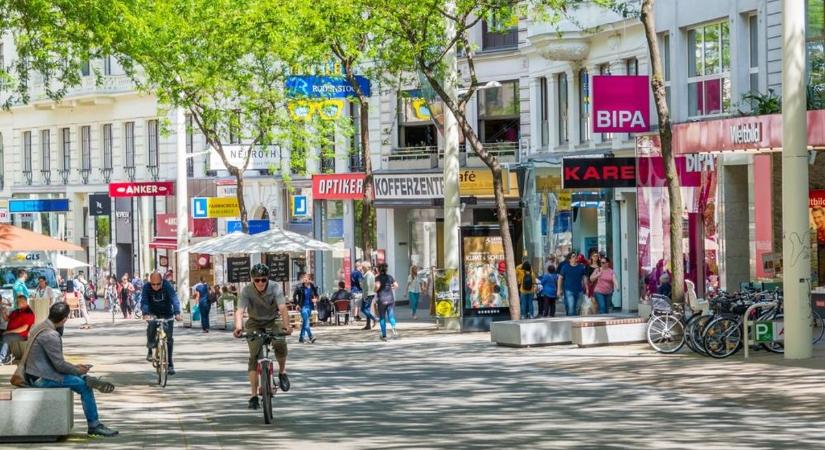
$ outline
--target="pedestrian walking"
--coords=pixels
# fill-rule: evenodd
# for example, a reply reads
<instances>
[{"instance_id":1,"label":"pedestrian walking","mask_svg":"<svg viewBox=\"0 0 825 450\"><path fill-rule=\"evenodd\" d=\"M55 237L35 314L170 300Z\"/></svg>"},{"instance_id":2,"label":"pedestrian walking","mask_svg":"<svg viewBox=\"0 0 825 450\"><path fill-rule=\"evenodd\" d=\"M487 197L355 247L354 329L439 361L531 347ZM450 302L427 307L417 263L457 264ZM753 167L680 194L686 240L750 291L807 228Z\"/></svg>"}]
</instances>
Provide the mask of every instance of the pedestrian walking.
<instances>
[{"instance_id":1,"label":"pedestrian walking","mask_svg":"<svg viewBox=\"0 0 825 450\"><path fill-rule=\"evenodd\" d=\"M362 263L362 268L364 280L364 295L361 306L361 312L366 316L366 324L363 330L369 330L376 325L374 324L378 321L372 312L373 303L375 298L376 290L376 278L372 270L370 262L366 261Z\"/></svg>"},{"instance_id":2,"label":"pedestrian walking","mask_svg":"<svg viewBox=\"0 0 825 450\"><path fill-rule=\"evenodd\" d=\"M589 256L587 260L587 266L585 271L586 281L585 295L587 300L585 309L587 314L595 313L597 311L595 295L595 281L591 278L594 272L600 268L601 257L596 249L591 249L589 252Z\"/></svg>"},{"instance_id":3,"label":"pedestrian walking","mask_svg":"<svg viewBox=\"0 0 825 450\"><path fill-rule=\"evenodd\" d=\"M551 264L547 266L546 271L539 279L541 285L541 289L539 292L538 301L539 309L538 313L540 317L555 317L556 303L558 296L558 278L559 278L554 265Z\"/></svg>"},{"instance_id":4,"label":"pedestrian walking","mask_svg":"<svg viewBox=\"0 0 825 450\"><path fill-rule=\"evenodd\" d=\"M586 278L585 273L586 267L579 262L579 255L574 251L568 256L567 263L560 272L557 291L563 295L565 310L567 316L574 316L578 315L578 309L580 300L585 289Z\"/></svg>"},{"instance_id":5,"label":"pedestrian walking","mask_svg":"<svg viewBox=\"0 0 825 450\"><path fill-rule=\"evenodd\" d=\"M125 275L121 278L121 282L117 286L117 294L124 319L131 319L133 312L133 301L132 297L134 292L134 288L129 280L127 275Z\"/></svg>"},{"instance_id":6,"label":"pedestrian walking","mask_svg":"<svg viewBox=\"0 0 825 450\"><path fill-rule=\"evenodd\" d=\"M600 261L600 266L591 274L590 279L594 284L594 295L597 301L599 314L608 314L612 301L612 296L615 289L616 281L615 274L611 266L609 258L603 257Z\"/></svg>"},{"instance_id":7,"label":"pedestrian walking","mask_svg":"<svg viewBox=\"0 0 825 450\"><path fill-rule=\"evenodd\" d=\"M79 307L79 311L82 317L83 323L80 327L82 329L86 329L91 328L91 326L87 309L87 298L88 282L85 278L83 271L79 271L73 281L74 295L78 299Z\"/></svg>"},{"instance_id":8,"label":"pedestrian walking","mask_svg":"<svg viewBox=\"0 0 825 450\"><path fill-rule=\"evenodd\" d=\"M387 336L387 321L390 322L393 338L397 337L396 322L394 313L395 299L393 290L397 288L398 284L394 278L388 274L388 268L387 264L381 264L378 266L379 274L375 279L375 284L377 308L382 340L386 342Z\"/></svg>"},{"instance_id":9,"label":"pedestrian walking","mask_svg":"<svg viewBox=\"0 0 825 450\"><path fill-rule=\"evenodd\" d=\"M521 270L517 273L517 277L519 288L520 306L521 320L530 319L535 316L534 303L536 284L536 277L532 271L531 264L526 261L522 263Z\"/></svg>"},{"instance_id":10,"label":"pedestrian walking","mask_svg":"<svg viewBox=\"0 0 825 450\"><path fill-rule=\"evenodd\" d=\"M316 339L312 334L310 325L311 313L318 301L318 292L316 287L311 280L310 274L306 273L301 273L299 277L301 283L297 286L293 294L293 302L299 307L302 321L302 325L299 337L299 342L302 343L306 342L315 343Z\"/></svg>"},{"instance_id":11,"label":"pedestrian walking","mask_svg":"<svg viewBox=\"0 0 825 450\"><path fill-rule=\"evenodd\" d=\"M200 277L199 282L194 286L195 298L198 304L200 315L202 331L204 333L208 333L210 328L209 316L211 307L209 299L210 291L209 286L206 282L204 277Z\"/></svg>"},{"instance_id":12,"label":"pedestrian walking","mask_svg":"<svg viewBox=\"0 0 825 450\"><path fill-rule=\"evenodd\" d=\"M142 303L143 288L145 284L145 281L139 277L139 273L135 273L133 278L131 282L134 288L133 301L136 311Z\"/></svg>"},{"instance_id":13,"label":"pedestrian walking","mask_svg":"<svg viewBox=\"0 0 825 450\"><path fill-rule=\"evenodd\" d=\"M53 290L48 286L46 277L42 275L38 277L38 284L34 292L30 306L35 313L37 322L44 320L48 315L48 311L51 306L56 300Z\"/></svg>"},{"instance_id":14,"label":"pedestrian walking","mask_svg":"<svg viewBox=\"0 0 825 450\"><path fill-rule=\"evenodd\" d=\"M115 307L115 305L118 300L118 295L117 283L115 277L107 276L106 279L106 284L104 292L104 298L105 308L110 311Z\"/></svg>"},{"instance_id":15,"label":"pedestrian walking","mask_svg":"<svg viewBox=\"0 0 825 450\"><path fill-rule=\"evenodd\" d=\"M420 298L421 292L426 290L426 279L420 276L416 265L411 265L410 272L407 282L408 286L408 297L410 304L411 311L413 319L417 319L417 311Z\"/></svg>"},{"instance_id":16,"label":"pedestrian walking","mask_svg":"<svg viewBox=\"0 0 825 450\"><path fill-rule=\"evenodd\" d=\"M352 297L352 304L351 308L356 321L360 322L361 318L360 315L361 304L363 300L363 290L362 283L364 280L364 276L362 270L362 264L360 260L357 260L350 276L350 281Z\"/></svg>"},{"instance_id":17,"label":"pedestrian walking","mask_svg":"<svg viewBox=\"0 0 825 450\"><path fill-rule=\"evenodd\" d=\"M218 302L223 308L226 301L231 301L233 305L233 311L237 310L238 302L238 296L229 290L231 289L227 286L222 286L221 289L221 294L218 298Z\"/></svg>"},{"instance_id":18,"label":"pedestrian walking","mask_svg":"<svg viewBox=\"0 0 825 450\"><path fill-rule=\"evenodd\" d=\"M28 273L26 269L19 269L17 274L18 278L13 285L12 292L13 297L16 298L20 295L24 295L27 299L30 298L30 293L27 286ZM16 309L16 305L12 305L12 310Z\"/></svg>"}]
</instances>

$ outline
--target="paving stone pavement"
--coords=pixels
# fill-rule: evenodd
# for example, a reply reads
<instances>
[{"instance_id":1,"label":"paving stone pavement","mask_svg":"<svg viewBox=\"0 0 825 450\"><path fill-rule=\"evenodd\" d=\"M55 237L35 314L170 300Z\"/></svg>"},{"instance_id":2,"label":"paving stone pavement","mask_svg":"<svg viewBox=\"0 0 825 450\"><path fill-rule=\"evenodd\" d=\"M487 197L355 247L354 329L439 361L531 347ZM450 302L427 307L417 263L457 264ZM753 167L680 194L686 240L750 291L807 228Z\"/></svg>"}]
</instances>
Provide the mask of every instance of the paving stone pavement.
<instances>
[{"instance_id":1,"label":"paving stone pavement","mask_svg":"<svg viewBox=\"0 0 825 450\"><path fill-rule=\"evenodd\" d=\"M71 359L95 364L94 371L118 385L116 393L97 396L103 422L121 431L119 438L87 438L80 402L75 403L75 432L65 443L7 446L11 448L184 448L225 449L248 448L354 449L577 448L823 448L825 349L819 347L813 360L789 363L777 355L757 353L751 362L744 362L741 355L720 362L687 353L669 356L657 355L644 345L579 349L569 345L521 349L501 348L489 343L489 333L456 334L437 330L425 320L411 321L402 307L399 340L380 342L376 331L361 331L356 326L316 328L317 344L297 344L297 337L290 338L289 370L293 390L275 395L276 423L265 426L260 411L247 411L248 387L245 375L246 344L222 330L203 335L198 329L175 329L176 374L164 390L153 384L154 372L144 360L145 324L137 320L110 322L103 313L94 313L95 328L80 331L75 321L69 325L64 338L65 351ZM0 367L0 378L5 383L12 368Z\"/></svg>"}]
</instances>

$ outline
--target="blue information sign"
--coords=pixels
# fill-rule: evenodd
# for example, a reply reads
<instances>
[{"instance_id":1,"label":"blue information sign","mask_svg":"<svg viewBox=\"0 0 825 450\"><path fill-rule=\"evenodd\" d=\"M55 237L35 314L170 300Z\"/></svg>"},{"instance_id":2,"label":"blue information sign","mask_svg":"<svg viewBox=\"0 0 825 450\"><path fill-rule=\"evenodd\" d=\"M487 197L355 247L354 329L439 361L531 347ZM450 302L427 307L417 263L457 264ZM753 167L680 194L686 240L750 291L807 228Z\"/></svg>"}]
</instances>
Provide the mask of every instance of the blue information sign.
<instances>
[{"instance_id":1,"label":"blue information sign","mask_svg":"<svg viewBox=\"0 0 825 450\"><path fill-rule=\"evenodd\" d=\"M8 207L10 213L24 213L47 212L65 212L69 211L69 199L20 199L18 200L9 200Z\"/></svg>"},{"instance_id":2,"label":"blue information sign","mask_svg":"<svg viewBox=\"0 0 825 450\"><path fill-rule=\"evenodd\" d=\"M249 234L252 235L267 231L270 229L270 224L268 220L249 220L248 223ZM237 220L228 220L227 223L227 233L230 233L238 231L242 231L242 226L241 221Z\"/></svg>"},{"instance_id":3,"label":"blue information sign","mask_svg":"<svg viewBox=\"0 0 825 450\"><path fill-rule=\"evenodd\" d=\"M292 97L323 98L349 98L357 96L355 91L348 81L343 77L317 76L289 76L286 81L287 96ZM356 80L363 95L368 97L371 96L371 89L370 82L366 77L360 76L356 76Z\"/></svg>"}]
</instances>

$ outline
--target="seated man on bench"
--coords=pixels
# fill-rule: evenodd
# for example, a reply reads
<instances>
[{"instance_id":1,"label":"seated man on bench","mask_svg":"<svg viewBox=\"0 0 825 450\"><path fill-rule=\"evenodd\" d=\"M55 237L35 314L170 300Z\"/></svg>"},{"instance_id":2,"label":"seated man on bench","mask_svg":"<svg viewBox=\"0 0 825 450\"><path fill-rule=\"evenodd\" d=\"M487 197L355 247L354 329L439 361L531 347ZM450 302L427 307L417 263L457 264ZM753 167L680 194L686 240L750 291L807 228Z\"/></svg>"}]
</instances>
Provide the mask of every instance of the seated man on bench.
<instances>
[{"instance_id":1,"label":"seated man on bench","mask_svg":"<svg viewBox=\"0 0 825 450\"><path fill-rule=\"evenodd\" d=\"M8 322L7 330L3 333L0 348L0 364L4 365L12 363L13 356L11 349L11 345L16 343L25 342L28 338L29 332L35 321L35 314L29 306L27 297L21 294L17 296L17 309L9 313L3 309L2 314L3 320Z\"/></svg>"},{"instance_id":2,"label":"seated man on bench","mask_svg":"<svg viewBox=\"0 0 825 450\"><path fill-rule=\"evenodd\" d=\"M80 395L88 426L88 435L115 436L119 433L107 427L99 421L97 407L92 388L104 393L111 393L115 387L111 384L86 375L92 366L87 364L75 365L64 361L62 341L62 330L69 317L70 309L65 303L59 302L50 307L48 319L36 325L30 332L32 339L21 363L25 377L26 384L39 388L68 388Z\"/></svg>"}]
</instances>

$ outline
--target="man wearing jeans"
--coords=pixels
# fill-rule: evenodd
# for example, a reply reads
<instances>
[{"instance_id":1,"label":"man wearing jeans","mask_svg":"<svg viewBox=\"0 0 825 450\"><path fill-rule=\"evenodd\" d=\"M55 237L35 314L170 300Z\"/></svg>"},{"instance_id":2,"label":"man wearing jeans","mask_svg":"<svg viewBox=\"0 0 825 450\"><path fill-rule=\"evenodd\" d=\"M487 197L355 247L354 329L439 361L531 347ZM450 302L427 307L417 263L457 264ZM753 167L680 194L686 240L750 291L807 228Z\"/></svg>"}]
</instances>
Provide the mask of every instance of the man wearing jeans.
<instances>
[{"instance_id":1,"label":"man wearing jeans","mask_svg":"<svg viewBox=\"0 0 825 450\"><path fill-rule=\"evenodd\" d=\"M22 362L27 384L40 388L68 388L80 395L88 426L88 435L115 436L119 433L107 427L100 422L96 403L92 389L107 393L112 392L115 386L86 375L92 366L87 364L75 365L64 361L61 332L70 314L69 306L61 301L50 307L48 319L35 326L30 333L32 339L29 349Z\"/></svg>"},{"instance_id":2,"label":"man wearing jeans","mask_svg":"<svg viewBox=\"0 0 825 450\"><path fill-rule=\"evenodd\" d=\"M163 280L160 272L153 272L148 283L143 284L140 308L144 318L148 322L147 331L147 345L148 351L146 359L151 362L153 358L152 350L156 347L157 331L158 324L154 321L152 316L162 319L169 319L173 317L177 321L181 321L179 300L173 287L168 281ZM169 321L164 323L164 329L167 337L168 375L175 375L173 356L173 346L174 340L173 336L174 326L173 322Z\"/></svg>"},{"instance_id":3,"label":"man wearing jeans","mask_svg":"<svg viewBox=\"0 0 825 450\"><path fill-rule=\"evenodd\" d=\"M584 291L586 276L586 267L578 262L578 254L575 252L571 252L567 260L568 262L561 270L558 283L558 292L563 292L563 298L566 314L570 316L578 315L579 300Z\"/></svg>"}]
</instances>

